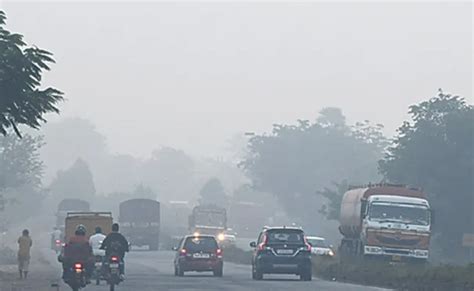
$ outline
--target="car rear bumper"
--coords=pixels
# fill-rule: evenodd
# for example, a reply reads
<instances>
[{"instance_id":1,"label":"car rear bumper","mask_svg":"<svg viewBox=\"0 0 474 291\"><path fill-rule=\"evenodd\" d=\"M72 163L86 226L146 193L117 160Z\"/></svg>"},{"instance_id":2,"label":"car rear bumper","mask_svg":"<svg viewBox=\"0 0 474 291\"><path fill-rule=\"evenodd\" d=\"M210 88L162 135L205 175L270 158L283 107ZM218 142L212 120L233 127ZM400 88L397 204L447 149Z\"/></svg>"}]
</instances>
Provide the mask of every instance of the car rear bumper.
<instances>
[{"instance_id":1,"label":"car rear bumper","mask_svg":"<svg viewBox=\"0 0 474 291\"><path fill-rule=\"evenodd\" d=\"M208 259L201 259L197 260L183 260L179 261L180 267L183 271L210 271L214 270L223 266L223 262L222 260L214 259L206 260Z\"/></svg>"},{"instance_id":2,"label":"car rear bumper","mask_svg":"<svg viewBox=\"0 0 474 291\"><path fill-rule=\"evenodd\" d=\"M307 271L311 268L311 259L309 255L304 255L292 257L280 257L267 255L257 257L256 261L256 265L259 270L263 273L286 274L299 274L303 273Z\"/></svg>"}]
</instances>

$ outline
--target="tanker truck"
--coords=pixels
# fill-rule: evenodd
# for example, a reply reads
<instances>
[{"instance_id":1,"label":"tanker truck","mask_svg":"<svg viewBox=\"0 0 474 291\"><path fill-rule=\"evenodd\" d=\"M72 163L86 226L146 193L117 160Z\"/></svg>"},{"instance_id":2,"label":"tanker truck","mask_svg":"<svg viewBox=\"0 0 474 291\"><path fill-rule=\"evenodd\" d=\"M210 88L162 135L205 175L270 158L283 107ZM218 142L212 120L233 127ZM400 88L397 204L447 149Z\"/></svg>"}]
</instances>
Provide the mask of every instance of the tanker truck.
<instances>
[{"instance_id":1,"label":"tanker truck","mask_svg":"<svg viewBox=\"0 0 474 291\"><path fill-rule=\"evenodd\" d=\"M343 236L340 246L340 255L356 255L366 257L387 259L393 261L427 261L429 254L429 250L431 223L431 215L430 206L425 195L421 190L408 187L404 185L376 184L350 188L343 196L340 211L340 222L339 231Z\"/></svg>"}]
</instances>

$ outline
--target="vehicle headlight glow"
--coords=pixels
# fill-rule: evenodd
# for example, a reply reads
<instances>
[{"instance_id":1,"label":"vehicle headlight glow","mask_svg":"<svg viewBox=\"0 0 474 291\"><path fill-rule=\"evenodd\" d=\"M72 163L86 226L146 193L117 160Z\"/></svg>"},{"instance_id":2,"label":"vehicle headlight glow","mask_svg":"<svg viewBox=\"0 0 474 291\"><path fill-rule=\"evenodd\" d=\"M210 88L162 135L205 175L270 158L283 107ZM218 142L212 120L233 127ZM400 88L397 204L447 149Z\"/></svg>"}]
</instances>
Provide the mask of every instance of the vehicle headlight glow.
<instances>
[{"instance_id":1,"label":"vehicle headlight glow","mask_svg":"<svg viewBox=\"0 0 474 291\"><path fill-rule=\"evenodd\" d=\"M224 241L225 239L225 235L223 233L219 233L217 236L217 239L220 241Z\"/></svg>"},{"instance_id":2,"label":"vehicle headlight glow","mask_svg":"<svg viewBox=\"0 0 474 291\"><path fill-rule=\"evenodd\" d=\"M196 232L193 233L194 236L197 237L201 234L200 233L196 231Z\"/></svg>"},{"instance_id":3,"label":"vehicle headlight glow","mask_svg":"<svg viewBox=\"0 0 474 291\"><path fill-rule=\"evenodd\" d=\"M331 250L329 250L328 255L332 257L333 255L334 257L334 252Z\"/></svg>"}]
</instances>

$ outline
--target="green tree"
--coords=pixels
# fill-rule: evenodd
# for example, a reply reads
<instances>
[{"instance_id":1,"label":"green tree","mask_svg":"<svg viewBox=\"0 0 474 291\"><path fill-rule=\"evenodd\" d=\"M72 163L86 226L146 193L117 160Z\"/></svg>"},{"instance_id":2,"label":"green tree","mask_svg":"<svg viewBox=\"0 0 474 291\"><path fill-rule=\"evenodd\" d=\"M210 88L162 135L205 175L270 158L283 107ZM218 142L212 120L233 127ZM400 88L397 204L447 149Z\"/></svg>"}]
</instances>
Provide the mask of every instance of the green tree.
<instances>
[{"instance_id":1,"label":"green tree","mask_svg":"<svg viewBox=\"0 0 474 291\"><path fill-rule=\"evenodd\" d=\"M37 189L41 188L41 179L43 171L43 164L39 157L39 149L43 146L42 137L34 137L26 134L22 139L20 139L13 135L7 135L5 136L0 136L0 190L8 188L16 188L27 185Z\"/></svg>"},{"instance_id":2,"label":"green tree","mask_svg":"<svg viewBox=\"0 0 474 291\"><path fill-rule=\"evenodd\" d=\"M377 168L377 161L381 158L383 145L386 141L379 126L371 126L369 122L361 126L351 127L345 123L345 118L339 109L327 108L322 110L319 118L313 123L306 120L299 120L297 125L275 125L271 134L257 135L250 139L249 146L249 153L246 158L241 164L252 181L256 189L265 192L273 193L281 204L292 217L300 219L300 224L314 220L314 212L322 207L324 199L315 192L330 186L335 181L346 179L352 183L364 183L379 179ZM304 201L304 204L294 202L295 200Z\"/></svg>"},{"instance_id":3,"label":"green tree","mask_svg":"<svg viewBox=\"0 0 474 291\"><path fill-rule=\"evenodd\" d=\"M226 207L228 203L228 198L226 194L223 186L219 179L215 178L212 178L206 182L202 188L199 193L200 199L200 204L214 204L222 207Z\"/></svg>"},{"instance_id":4,"label":"green tree","mask_svg":"<svg viewBox=\"0 0 474 291\"><path fill-rule=\"evenodd\" d=\"M67 198L73 198L82 199L90 202L94 199L96 192L92 174L87 163L81 159L78 159L70 168L64 171L59 171L55 180L51 183L50 188L52 194L55 199L60 200Z\"/></svg>"},{"instance_id":5,"label":"green tree","mask_svg":"<svg viewBox=\"0 0 474 291\"><path fill-rule=\"evenodd\" d=\"M380 170L388 181L423 187L429 198L435 215L434 230L438 238L433 242L441 247L439 251L446 257L454 261L464 261L467 257L467 249L461 246L462 237L463 233L474 233L474 188L473 184L474 176L474 158L473 154L474 142L474 108L461 97L443 93L440 89L437 96L408 108L412 119L403 123L393 144L389 149L385 158L380 161Z\"/></svg>"},{"instance_id":6,"label":"green tree","mask_svg":"<svg viewBox=\"0 0 474 291\"><path fill-rule=\"evenodd\" d=\"M319 212L324 215L328 220L338 220L340 215L340 208L342 200L344 193L348 190L349 186L347 180L343 180L343 181L339 183L333 182L333 188L325 187L321 190L317 191L317 193L328 200L327 204L323 204Z\"/></svg>"},{"instance_id":7,"label":"green tree","mask_svg":"<svg viewBox=\"0 0 474 291\"><path fill-rule=\"evenodd\" d=\"M23 36L19 34L10 32L4 28L6 21L6 16L4 12L0 10L0 134L6 135L9 128L13 128L17 135L21 136L18 127L21 124L37 129L40 127L40 122L45 122L44 114L51 112L58 113L57 103L63 100L63 93L56 89L51 87L45 89L41 89L42 74L46 71L50 70L49 63L54 63L51 52L34 47L29 47L23 40Z\"/></svg>"},{"instance_id":8,"label":"green tree","mask_svg":"<svg viewBox=\"0 0 474 291\"><path fill-rule=\"evenodd\" d=\"M170 200L188 199L190 193L196 193L196 187L193 180L193 177L195 169L195 164L192 158L182 151L167 147L166 147L153 151L151 158L143 162L138 171L138 174L140 181L149 186L157 193L159 193L160 197L163 201Z\"/></svg>"},{"instance_id":9,"label":"green tree","mask_svg":"<svg viewBox=\"0 0 474 291\"><path fill-rule=\"evenodd\" d=\"M14 135L10 134L5 136L0 136L0 194L6 199L7 203L5 207L5 217L14 222L20 222L38 213L41 204L45 196L42 190L42 185L41 181L43 169L43 164L39 157L38 151L43 144L42 137L33 137L27 134L21 139Z\"/></svg>"}]
</instances>

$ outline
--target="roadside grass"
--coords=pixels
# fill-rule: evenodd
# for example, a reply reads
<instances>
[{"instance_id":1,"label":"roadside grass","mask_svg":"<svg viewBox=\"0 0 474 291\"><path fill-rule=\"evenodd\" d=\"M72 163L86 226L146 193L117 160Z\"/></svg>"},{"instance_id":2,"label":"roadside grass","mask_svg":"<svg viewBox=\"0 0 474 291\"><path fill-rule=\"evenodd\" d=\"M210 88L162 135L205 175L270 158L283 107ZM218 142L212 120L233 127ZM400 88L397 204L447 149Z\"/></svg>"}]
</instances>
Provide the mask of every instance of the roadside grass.
<instances>
[{"instance_id":1,"label":"roadside grass","mask_svg":"<svg viewBox=\"0 0 474 291\"><path fill-rule=\"evenodd\" d=\"M232 263L241 264L251 264L252 252L253 251L246 251L239 248L235 246L228 246L224 248L224 261L227 261Z\"/></svg>"},{"instance_id":2,"label":"roadside grass","mask_svg":"<svg viewBox=\"0 0 474 291\"><path fill-rule=\"evenodd\" d=\"M334 280L359 284L377 286L407 291L439 291L443 290L458 291L470 291L474 290L474 264L463 266L442 265L436 266L425 264L402 264L392 265L385 262L372 261L342 262L337 259L317 258L313 258L313 269L314 275L327 280Z\"/></svg>"},{"instance_id":3,"label":"roadside grass","mask_svg":"<svg viewBox=\"0 0 474 291\"><path fill-rule=\"evenodd\" d=\"M313 264L313 275L325 280L345 282L371 286L375 286L407 291L474 291L474 264L464 266L442 265L435 266L428 264L401 264L391 265L386 262L374 261L366 261L358 260L341 262L338 258L320 257L314 256L312 260ZM240 264L251 264L252 251L246 251L234 246L229 246L224 249L224 261Z\"/></svg>"}]
</instances>

